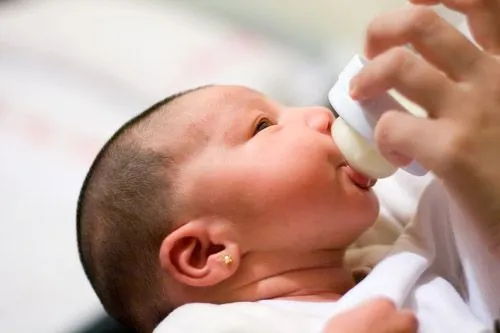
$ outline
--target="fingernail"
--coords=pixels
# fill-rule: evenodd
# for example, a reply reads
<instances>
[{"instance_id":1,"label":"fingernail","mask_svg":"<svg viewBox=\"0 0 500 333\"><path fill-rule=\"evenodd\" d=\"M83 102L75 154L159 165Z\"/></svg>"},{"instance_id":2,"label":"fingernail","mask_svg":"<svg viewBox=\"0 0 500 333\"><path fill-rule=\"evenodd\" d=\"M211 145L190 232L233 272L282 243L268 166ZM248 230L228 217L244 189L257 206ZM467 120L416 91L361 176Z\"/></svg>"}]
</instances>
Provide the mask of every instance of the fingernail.
<instances>
[{"instance_id":1,"label":"fingernail","mask_svg":"<svg viewBox=\"0 0 500 333\"><path fill-rule=\"evenodd\" d=\"M356 100L361 99L362 96L360 95L359 90L356 85L355 79L352 79L350 83L349 90L349 94L352 99Z\"/></svg>"},{"instance_id":2,"label":"fingernail","mask_svg":"<svg viewBox=\"0 0 500 333\"><path fill-rule=\"evenodd\" d=\"M395 151L389 151L388 154L390 157L391 162L395 164L396 166L401 167L407 166L408 164L412 162L412 158Z\"/></svg>"},{"instance_id":3,"label":"fingernail","mask_svg":"<svg viewBox=\"0 0 500 333\"><path fill-rule=\"evenodd\" d=\"M350 88L349 93L350 97L354 100L359 100L357 101L364 99L364 96L360 93L359 89L355 88Z\"/></svg>"}]
</instances>

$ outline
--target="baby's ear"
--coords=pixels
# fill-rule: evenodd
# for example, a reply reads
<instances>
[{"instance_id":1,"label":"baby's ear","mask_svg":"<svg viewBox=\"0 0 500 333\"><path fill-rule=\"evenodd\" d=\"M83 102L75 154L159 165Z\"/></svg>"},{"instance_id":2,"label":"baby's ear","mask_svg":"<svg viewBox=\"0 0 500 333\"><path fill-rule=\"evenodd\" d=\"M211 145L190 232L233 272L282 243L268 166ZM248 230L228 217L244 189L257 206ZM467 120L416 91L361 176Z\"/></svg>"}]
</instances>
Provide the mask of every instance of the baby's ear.
<instances>
[{"instance_id":1,"label":"baby's ear","mask_svg":"<svg viewBox=\"0 0 500 333\"><path fill-rule=\"evenodd\" d=\"M236 271L240 263L240 253L238 244L230 239L225 239L220 232L216 232L215 228L212 223L208 223L196 220L187 223L175 230L164 239L160 247L159 256L161 266L164 271L179 282L194 287L204 287L216 285L232 276Z\"/></svg>"}]
</instances>

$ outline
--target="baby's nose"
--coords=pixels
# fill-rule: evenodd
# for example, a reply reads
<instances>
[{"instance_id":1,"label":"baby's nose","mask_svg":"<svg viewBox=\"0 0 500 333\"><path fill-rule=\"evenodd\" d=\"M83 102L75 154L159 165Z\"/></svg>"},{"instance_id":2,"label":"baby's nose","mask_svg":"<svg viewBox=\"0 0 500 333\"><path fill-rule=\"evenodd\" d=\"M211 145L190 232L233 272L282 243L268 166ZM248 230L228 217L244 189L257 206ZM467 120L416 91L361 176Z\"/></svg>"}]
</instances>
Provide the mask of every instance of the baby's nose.
<instances>
[{"instance_id":1,"label":"baby's nose","mask_svg":"<svg viewBox=\"0 0 500 333\"><path fill-rule=\"evenodd\" d=\"M310 128L323 133L330 134L330 129L334 119L332 112L328 109L323 107L314 107L308 109L306 113L306 123Z\"/></svg>"}]
</instances>

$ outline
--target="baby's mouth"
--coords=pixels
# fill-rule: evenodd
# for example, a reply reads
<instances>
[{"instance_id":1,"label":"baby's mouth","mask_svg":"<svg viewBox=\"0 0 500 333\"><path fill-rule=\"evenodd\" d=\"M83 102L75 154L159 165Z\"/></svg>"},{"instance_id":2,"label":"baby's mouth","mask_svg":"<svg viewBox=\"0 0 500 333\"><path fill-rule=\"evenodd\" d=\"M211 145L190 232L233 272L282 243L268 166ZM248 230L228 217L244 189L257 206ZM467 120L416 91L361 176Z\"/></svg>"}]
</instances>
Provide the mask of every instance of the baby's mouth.
<instances>
[{"instance_id":1,"label":"baby's mouth","mask_svg":"<svg viewBox=\"0 0 500 333\"><path fill-rule=\"evenodd\" d=\"M346 173L352 182L361 189L364 190L368 190L374 186L376 184L377 180L369 177L357 171L351 167L348 163L344 161L341 165L342 168Z\"/></svg>"}]
</instances>

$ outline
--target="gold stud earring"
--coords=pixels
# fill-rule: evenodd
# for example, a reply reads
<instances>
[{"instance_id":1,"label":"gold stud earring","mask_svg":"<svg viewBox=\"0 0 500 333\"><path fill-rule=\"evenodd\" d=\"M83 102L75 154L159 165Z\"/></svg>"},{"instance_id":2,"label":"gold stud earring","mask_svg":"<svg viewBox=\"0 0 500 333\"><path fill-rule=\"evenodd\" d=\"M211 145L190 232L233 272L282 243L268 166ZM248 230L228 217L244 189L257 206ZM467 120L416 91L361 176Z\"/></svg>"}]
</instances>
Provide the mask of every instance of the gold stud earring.
<instances>
[{"instance_id":1,"label":"gold stud earring","mask_svg":"<svg viewBox=\"0 0 500 333\"><path fill-rule=\"evenodd\" d=\"M233 262L233 258L228 254L224 254L223 256L222 254L222 259L225 265L228 266Z\"/></svg>"}]
</instances>

